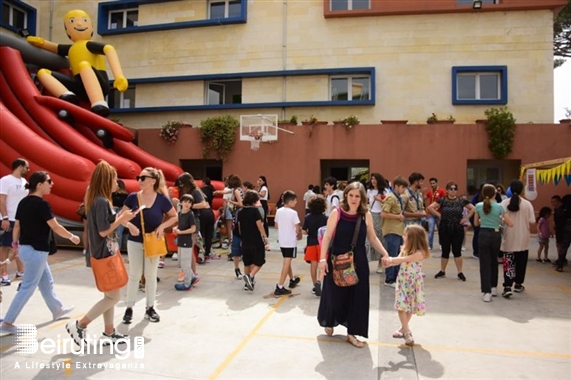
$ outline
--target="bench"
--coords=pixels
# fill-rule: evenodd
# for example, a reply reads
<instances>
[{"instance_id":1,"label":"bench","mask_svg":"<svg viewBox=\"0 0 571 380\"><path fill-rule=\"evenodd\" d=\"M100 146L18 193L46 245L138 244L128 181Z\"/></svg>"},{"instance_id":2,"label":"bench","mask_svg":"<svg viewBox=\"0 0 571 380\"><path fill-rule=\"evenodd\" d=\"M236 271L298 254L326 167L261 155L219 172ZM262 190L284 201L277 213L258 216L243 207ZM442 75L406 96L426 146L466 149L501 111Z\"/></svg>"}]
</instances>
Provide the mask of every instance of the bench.
<instances>
[{"instance_id":1,"label":"bench","mask_svg":"<svg viewBox=\"0 0 571 380\"><path fill-rule=\"evenodd\" d=\"M267 217L268 225L270 226L274 226L274 221L276 210L276 205L277 204L268 202L268 213Z\"/></svg>"}]
</instances>

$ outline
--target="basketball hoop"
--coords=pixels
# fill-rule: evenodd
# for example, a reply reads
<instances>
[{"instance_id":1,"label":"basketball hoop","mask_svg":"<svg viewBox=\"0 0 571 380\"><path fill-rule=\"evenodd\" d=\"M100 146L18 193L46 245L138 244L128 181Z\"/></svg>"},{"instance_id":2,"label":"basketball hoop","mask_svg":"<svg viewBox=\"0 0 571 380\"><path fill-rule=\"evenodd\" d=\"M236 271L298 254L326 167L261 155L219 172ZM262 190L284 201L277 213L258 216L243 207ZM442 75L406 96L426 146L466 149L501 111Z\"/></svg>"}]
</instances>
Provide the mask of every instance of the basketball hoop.
<instances>
[{"instance_id":1,"label":"basketball hoop","mask_svg":"<svg viewBox=\"0 0 571 380\"><path fill-rule=\"evenodd\" d=\"M255 151L259 150L260 146L260 144L263 133L259 132L255 133L249 134L251 135L249 136L253 138L250 140L252 150Z\"/></svg>"}]
</instances>

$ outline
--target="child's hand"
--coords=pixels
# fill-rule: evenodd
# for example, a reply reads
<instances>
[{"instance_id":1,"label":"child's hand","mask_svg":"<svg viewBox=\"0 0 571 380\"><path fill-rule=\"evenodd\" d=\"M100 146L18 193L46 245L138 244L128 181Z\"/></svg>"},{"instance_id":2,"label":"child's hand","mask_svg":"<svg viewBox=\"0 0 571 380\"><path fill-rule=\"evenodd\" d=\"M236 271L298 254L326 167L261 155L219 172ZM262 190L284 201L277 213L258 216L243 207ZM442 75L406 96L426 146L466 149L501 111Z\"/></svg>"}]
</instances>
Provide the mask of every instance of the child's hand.
<instances>
[{"instance_id":1,"label":"child's hand","mask_svg":"<svg viewBox=\"0 0 571 380\"><path fill-rule=\"evenodd\" d=\"M172 229L173 233L176 233L174 234L179 235L180 233L180 232L179 228L175 227Z\"/></svg>"}]
</instances>

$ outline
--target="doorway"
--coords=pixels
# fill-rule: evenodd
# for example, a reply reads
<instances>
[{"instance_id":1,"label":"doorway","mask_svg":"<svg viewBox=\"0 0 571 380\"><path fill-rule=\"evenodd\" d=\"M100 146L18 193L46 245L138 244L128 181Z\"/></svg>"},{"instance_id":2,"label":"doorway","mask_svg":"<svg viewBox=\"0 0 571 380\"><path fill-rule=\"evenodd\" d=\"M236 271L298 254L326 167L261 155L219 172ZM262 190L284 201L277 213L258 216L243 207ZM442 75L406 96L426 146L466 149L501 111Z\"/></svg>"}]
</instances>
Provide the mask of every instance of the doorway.
<instances>
[{"instance_id":1,"label":"doorway","mask_svg":"<svg viewBox=\"0 0 571 380\"><path fill-rule=\"evenodd\" d=\"M191 174L196 179L202 179L207 177L212 180L223 181L222 172L222 161L218 160L208 159L187 159L180 161L180 166L182 170L187 172Z\"/></svg>"},{"instance_id":2,"label":"doorway","mask_svg":"<svg viewBox=\"0 0 571 380\"><path fill-rule=\"evenodd\" d=\"M368 182L369 172L369 160L363 160L321 160L321 183L323 183L325 179L332 176L336 178L338 182L348 182L353 180L357 180L363 183Z\"/></svg>"}]
</instances>

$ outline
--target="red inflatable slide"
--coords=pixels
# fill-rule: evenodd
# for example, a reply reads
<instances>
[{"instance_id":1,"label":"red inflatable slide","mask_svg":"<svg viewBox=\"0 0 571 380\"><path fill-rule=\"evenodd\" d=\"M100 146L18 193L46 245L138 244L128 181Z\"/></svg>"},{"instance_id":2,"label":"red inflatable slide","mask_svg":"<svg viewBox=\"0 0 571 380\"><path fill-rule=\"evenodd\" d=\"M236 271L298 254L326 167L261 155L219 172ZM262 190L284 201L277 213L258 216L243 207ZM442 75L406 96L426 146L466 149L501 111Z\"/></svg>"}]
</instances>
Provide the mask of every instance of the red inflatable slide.
<instances>
[{"instance_id":1,"label":"red inflatable slide","mask_svg":"<svg viewBox=\"0 0 571 380\"><path fill-rule=\"evenodd\" d=\"M125 179L129 191L138 191L138 186L134 178L139 174L142 167L150 166L162 169L168 182L174 181L183 171L177 166L157 158L139 148L131 142L133 136L129 130L118 124L82 108L56 98L41 94L28 71L19 51L7 46L0 46L0 177L11 173L11 162L19 156L28 160L32 171L45 170L49 172L55 183L51 194L48 198L56 215L69 220L80 221L75 211L83 198L92 171L96 163L103 159L116 167L120 178ZM108 132L114 143L112 149L106 149L96 136L96 131L102 129ZM72 117L69 123L57 117L60 110L66 110ZM216 184L218 189L222 184Z\"/></svg>"}]
</instances>

